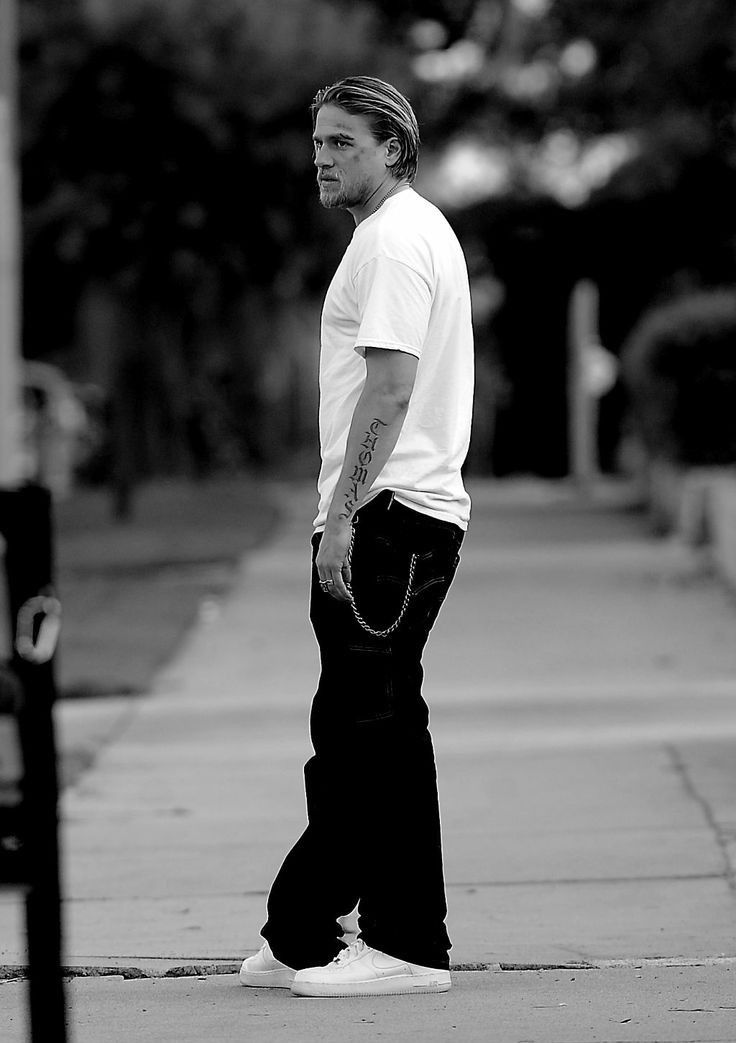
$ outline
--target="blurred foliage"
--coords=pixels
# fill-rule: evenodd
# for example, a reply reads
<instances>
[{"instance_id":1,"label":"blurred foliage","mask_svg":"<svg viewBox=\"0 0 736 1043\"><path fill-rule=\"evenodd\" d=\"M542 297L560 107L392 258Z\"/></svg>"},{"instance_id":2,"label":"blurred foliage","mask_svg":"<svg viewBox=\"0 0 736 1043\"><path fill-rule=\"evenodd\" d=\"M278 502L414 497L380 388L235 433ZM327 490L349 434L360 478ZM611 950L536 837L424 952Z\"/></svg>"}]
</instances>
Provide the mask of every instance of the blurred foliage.
<instances>
[{"instance_id":1,"label":"blurred foliage","mask_svg":"<svg viewBox=\"0 0 736 1043\"><path fill-rule=\"evenodd\" d=\"M22 37L23 173L29 301L53 292L56 315L69 319L69 292L91 275L112 280L121 288L207 312L243 285L271 285L276 278L296 278L298 289L324 282L326 235L316 225L307 107L316 87L363 62L371 43L371 12L359 3L346 13L321 0L290 0L275 5L263 0L132 5L126 15L110 14L99 25L84 15L81 3L45 5L42 0L24 0ZM45 350L34 321L46 325L35 306L26 313L28 351ZM339 58L334 58L334 41L340 38Z\"/></svg>"},{"instance_id":2,"label":"blurred foliage","mask_svg":"<svg viewBox=\"0 0 736 1043\"><path fill-rule=\"evenodd\" d=\"M736 69L733 64L736 24L736 14L729 0L601 0L556 0L549 13L556 40L586 39L594 46L597 56L596 70L560 92L565 115L586 130L638 127L651 132L675 116L675 121L700 127L716 146L715 133L728 130L729 144L733 148L733 101L736 84Z\"/></svg>"},{"instance_id":3,"label":"blurred foliage","mask_svg":"<svg viewBox=\"0 0 736 1043\"><path fill-rule=\"evenodd\" d=\"M274 445L272 403L262 385L273 382L273 363L282 301L316 296L334 269L349 231L341 238L316 202L308 106L317 87L368 64L389 76L393 60L391 47L374 63L375 19L369 5L356 3L347 12L325 0L247 1L231 0L116 4L21 0L21 54L22 158L25 262L24 350L28 356L59 360L76 378L100 382L109 396L110 440L99 475L112 474L121 489L121 512L138 473L248 461L261 464L289 446ZM82 328L88 311L95 314L91 332Z\"/></svg>"},{"instance_id":4,"label":"blurred foliage","mask_svg":"<svg viewBox=\"0 0 736 1043\"><path fill-rule=\"evenodd\" d=\"M454 144L470 141L506 163L506 181L479 194L480 204L442 200L474 257L473 278L500 280L505 290L479 332L479 362L488 377L478 413L498 415L504 471L522 468L553 474L565 472L564 348L566 295L577 277L593 277L601 284L605 344L615 350L649 303L689 288L723 283L736 276L736 220L730 200L736 187L736 12L732 0L257 0L21 0L21 82L25 260L24 342L26 355L60 361L75 378L99 382L110 397L111 440L104 468L125 488L142 472L272 461L313 439L312 372L302 359L316 340L318 303L351 232L349 221L320 209L314 188L308 107L316 88L347 74L383 75L409 94L418 111L425 145L420 173L439 170ZM568 180L584 164L585 150L608 136L627 142L623 160L601 168L577 196L554 194L556 163Z\"/></svg>"},{"instance_id":5,"label":"blurred foliage","mask_svg":"<svg viewBox=\"0 0 736 1043\"><path fill-rule=\"evenodd\" d=\"M475 58L468 50L465 72L448 70L426 91L425 106L442 121L442 133L464 132L467 127L486 135L498 132L509 138L521 136L536 140L556 129L569 129L584 138L620 131L638 131L652 146L672 142L688 153L712 148L736 160L734 105L736 98L736 10L731 0L478 0L464 3L387 0L381 7L404 24L409 14L438 20L447 31L442 49L457 43L458 26L466 43L476 46ZM423 35L414 33L415 50Z\"/></svg>"},{"instance_id":6,"label":"blurred foliage","mask_svg":"<svg viewBox=\"0 0 736 1043\"><path fill-rule=\"evenodd\" d=\"M647 450L654 457L685 465L736 464L736 291L720 290L691 295L653 310L634 328L622 354L623 372L629 389L638 429Z\"/></svg>"}]
</instances>

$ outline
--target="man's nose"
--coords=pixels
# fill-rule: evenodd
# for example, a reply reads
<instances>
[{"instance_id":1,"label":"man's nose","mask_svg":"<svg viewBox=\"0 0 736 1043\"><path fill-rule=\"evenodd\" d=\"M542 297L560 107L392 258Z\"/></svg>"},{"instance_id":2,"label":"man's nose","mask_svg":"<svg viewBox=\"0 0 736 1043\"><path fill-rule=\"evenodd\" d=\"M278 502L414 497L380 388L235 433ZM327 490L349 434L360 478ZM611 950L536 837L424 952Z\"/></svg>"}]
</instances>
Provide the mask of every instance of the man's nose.
<instances>
[{"instance_id":1,"label":"man's nose","mask_svg":"<svg viewBox=\"0 0 736 1043\"><path fill-rule=\"evenodd\" d=\"M321 146L315 148L315 153L314 162L318 169L319 168L331 166L333 161L322 144Z\"/></svg>"}]
</instances>

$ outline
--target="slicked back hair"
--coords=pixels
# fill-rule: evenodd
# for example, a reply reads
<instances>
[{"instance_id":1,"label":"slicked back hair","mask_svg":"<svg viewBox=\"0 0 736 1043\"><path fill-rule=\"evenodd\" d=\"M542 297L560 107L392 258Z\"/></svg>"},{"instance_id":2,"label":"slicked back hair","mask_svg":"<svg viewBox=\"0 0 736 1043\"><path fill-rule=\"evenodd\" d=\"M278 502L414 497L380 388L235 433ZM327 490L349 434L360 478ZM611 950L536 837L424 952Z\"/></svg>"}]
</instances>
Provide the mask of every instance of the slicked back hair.
<instances>
[{"instance_id":1,"label":"slicked back hair","mask_svg":"<svg viewBox=\"0 0 736 1043\"><path fill-rule=\"evenodd\" d=\"M328 104L334 105L353 115L361 115L368 119L375 137L380 143L393 137L398 140L400 147L400 157L390 169L395 179L406 178L411 184L416 176L420 140L417 120L409 101L392 85L375 77L357 76L343 79L318 91L311 105L313 124L321 107Z\"/></svg>"}]
</instances>

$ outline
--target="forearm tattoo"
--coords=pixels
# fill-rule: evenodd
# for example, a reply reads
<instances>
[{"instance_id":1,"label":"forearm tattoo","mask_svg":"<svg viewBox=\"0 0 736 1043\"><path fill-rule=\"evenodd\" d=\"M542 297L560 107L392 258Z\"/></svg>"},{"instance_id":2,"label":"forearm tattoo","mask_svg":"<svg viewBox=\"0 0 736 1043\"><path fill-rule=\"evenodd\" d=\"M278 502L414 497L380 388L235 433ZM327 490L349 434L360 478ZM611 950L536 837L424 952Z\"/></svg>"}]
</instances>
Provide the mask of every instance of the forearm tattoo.
<instances>
[{"instance_id":1,"label":"forearm tattoo","mask_svg":"<svg viewBox=\"0 0 736 1043\"><path fill-rule=\"evenodd\" d=\"M357 461L351 474L348 478L348 487L343 510L339 515L339 519L350 520L357 506L358 500L368 480L370 465L372 461L380 438L380 428L384 428L389 425L378 418L374 418L368 428L360 445Z\"/></svg>"}]
</instances>

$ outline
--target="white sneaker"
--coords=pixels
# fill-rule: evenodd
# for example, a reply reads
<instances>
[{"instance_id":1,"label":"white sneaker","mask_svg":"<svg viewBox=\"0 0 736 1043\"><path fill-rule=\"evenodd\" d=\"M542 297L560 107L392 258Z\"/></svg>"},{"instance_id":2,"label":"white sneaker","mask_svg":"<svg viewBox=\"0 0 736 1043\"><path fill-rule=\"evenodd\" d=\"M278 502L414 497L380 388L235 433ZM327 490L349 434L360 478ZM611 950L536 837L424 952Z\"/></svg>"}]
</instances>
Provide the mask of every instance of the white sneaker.
<instances>
[{"instance_id":1,"label":"white sneaker","mask_svg":"<svg viewBox=\"0 0 736 1043\"><path fill-rule=\"evenodd\" d=\"M300 996L325 997L350 997L372 995L391 995L447 992L451 986L450 971L426 967L397 959L365 945L362 940L357 940L339 953L331 963L322 967L307 968L296 972L291 986L292 994Z\"/></svg>"},{"instance_id":2,"label":"white sneaker","mask_svg":"<svg viewBox=\"0 0 736 1043\"><path fill-rule=\"evenodd\" d=\"M265 941L258 953L245 959L242 964L239 974L240 983L245 986L254 987L279 988L290 988L296 972L275 958L268 943Z\"/></svg>"}]
</instances>

